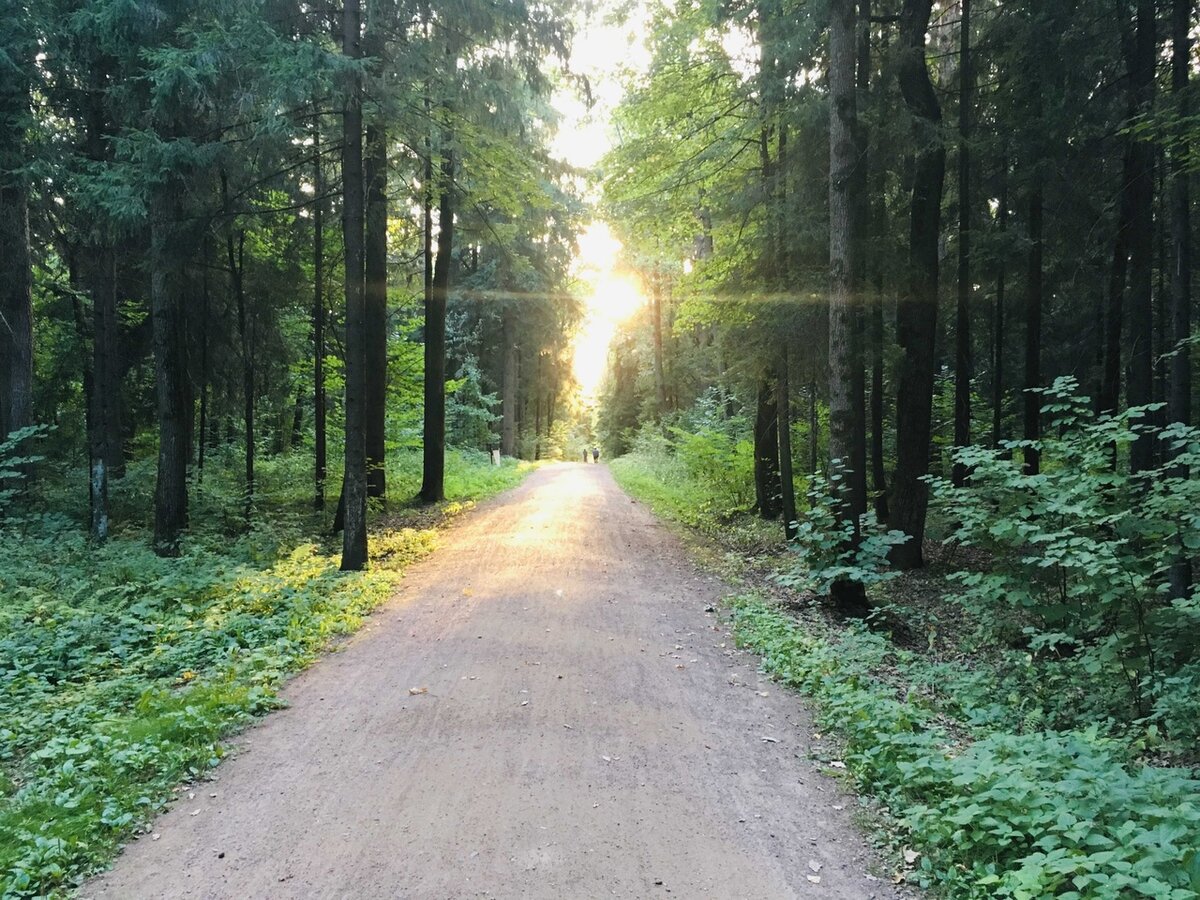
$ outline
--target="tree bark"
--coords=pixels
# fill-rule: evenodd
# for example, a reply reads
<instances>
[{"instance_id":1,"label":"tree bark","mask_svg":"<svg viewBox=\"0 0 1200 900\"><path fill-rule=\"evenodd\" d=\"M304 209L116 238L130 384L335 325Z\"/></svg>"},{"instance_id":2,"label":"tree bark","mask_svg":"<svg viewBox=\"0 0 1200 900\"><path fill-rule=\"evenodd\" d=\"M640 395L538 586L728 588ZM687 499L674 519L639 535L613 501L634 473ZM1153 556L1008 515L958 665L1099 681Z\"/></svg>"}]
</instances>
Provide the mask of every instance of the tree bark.
<instances>
[{"instance_id":1,"label":"tree bark","mask_svg":"<svg viewBox=\"0 0 1200 900\"><path fill-rule=\"evenodd\" d=\"M419 497L426 503L438 502L444 498L446 400L445 395L446 369L446 309L450 286L454 231L454 200L455 158L452 150L447 148L442 167L442 181L439 205L437 251L425 319L425 357L423 468L423 482Z\"/></svg>"},{"instance_id":2,"label":"tree bark","mask_svg":"<svg viewBox=\"0 0 1200 900\"><path fill-rule=\"evenodd\" d=\"M1129 270L1129 346L1127 388L1127 400L1130 407L1142 406L1153 402L1153 252L1154 146L1147 140L1136 140L1131 147L1132 167L1130 187ZM1153 100L1156 49L1154 0L1138 0L1136 30L1129 61L1132 96L1137 116L1149 113ZM1148 435L1133 442L1130 448L1130 469L1135 473L1147 470L1153 466L1153 441Z\"/></svg>"},{"instance_id":3,"label":"tree bark","mask_svg":"<svg viewBox=\"0 0 1200 900\"><path fill-rule=\"evenodd\" d=\"M120 447L110 447L114 432L119 435L119 419L114 428L114 419L118 419L120 383L115 260L111 247L106 243L91 247L91 258L87 276L87 287L93 303L93 327L91 388L89 398L88 434L91 486L91 537L98 541L106 540L109 528L108 483L111 476L109 464L114 455L120 453Z\"/></svg>"},{"instance_id":4,"label":"tree bark","mask_svg":"<svg viewBox=\"0 0 1200 900\"><path fill-rule=\"evenodd\" d=\"M865 340L869 344L870 362L870 387L868 415L869 419L871 487L877 520L884 522L888 519L887 479L884 452L884 375L883 269L881 263L871 265L875 286L868 292L866 270L861 275ZM882 229L886 213L882 201L873 213L869 197L871 181L869 166L869 128L859 119L859 156L864 170L859 182L863 185L863 247L872 235L878 235ZM860 97L865 101L870 97L872 0L859 0L857 77L856 81ZM867 266L867 255L864 249L862 265ZM864 367L866 363L866 350L864 350Z\"/></svg>"},{"instance_id":5,"label":"tree bark","mask_svg":"<svg viewBox=\"0 0 1200 900\"><path fill-rule=\"evenodd\" d=\"M256 443L255 419L256 393L255 350L244 286L245 229L236 229L232 210L229 205L229 195L226 175L222 171L221 178L222 197L225 213L231 218L226 231L226 252L229 275L229 285L235 305L242 363L243 419L245 444L244 453L244 483L243 492L244 514L248 523L252 514L255 483L255 465Z\"/></svg>"},{"instance_id":6,"label":"tree bark","mask_svg":"<svg viewBox=\"0 0 1200 900\"><path fill-rule=\"evenodd\" d=\"M29 16L18 3L15 13L5 21L0 39L0 54L7 62L0 80L0 442L12 432L32 424L33 357L32 304L32 278L27 177L21 170L27 161L25 134L30 114L33 48L32 25Z\"/></svg>"},{"instance_id":7,"label":"tree bark","mask_svg":"<svg viewBox=\"0 0 1200 900\"><path fill-rule=\"evenodd\" d=\"M762 519L776 520L782 512L779 443L779 424L774 373L769 371L758 385L754 431L754 470L757 512Z\"/></svg>"},{"instance_id":8,"label":"tree bark","mask_svg":"<svg viewBox=\"0 0 1200 900\"><path fill-rule=\"evenodd\" d=\"M1043 298L1043 193L1041 171L1035 171L1030 189L1028 216L1029 240L1025 310L1024 388L1023 397L1024 421L1023 438L1027 441L1038 441L1041 435L1041 407L1044 399L1036 390L1041 387L1041 354ZM1025 447L1024 452L1024 470L1027 475L1036 475L1040 470L1040 451L1035 447Z\"/></svg>"},{"instance_id":9,"label":"tree bark","mask_svg":"<svg viewBox=\"0 0 1200 900\"><path fill-rule=\"evenodd\" d=\"M861 180L857 174L856 33L856 3L852 0L832 0L829 45L829 82L832 106L830 119L829 234L830 292L829 307L829 398L830 420L829 449L831 476L841 476L832 482L838 502L839 519L852 525L851 549L856 548L860 539L859 518L866 508L865 472L853 477L854 460L862 455L862 448L854 445L860 437L855 411L863 407L862 397L855 397L856 386L861 389L862 360L857 335L854 291L858 281L854 267L861 254L855 247L861 208ZM863 616L867 610L865 591L861 583L843 579L833 584L830 596L844 615Z\"/></svg>"},{"instance_id":10,"label":"tree bark","mask_svg":"<svg viewBox=\"0 0 1200 900\"><path fill-rule=\"evenodd\" d=\"M385 459L386 390L388 377L387 354L387 135L378 115L366 131L366 155L364 161L365 199L365 341L366 362L364 408L364 426L368 475L367 490L370 497L383 498L386 492Z\"/></svg>"},{"instance_id":11,"label":"tree bark","mask_svg":"<svg viewBox=\"0 0 1200 900\"><path fill-rule=\"evenodd\" d=\"M366 372L364 237L363 131L361 78L355 75L343 111L344 132L342 158L343 190L343 239L345 258L346 337L345 344L345 466L342 495L344 513L342 570L355 571L363 569L367 561L367 531L365 414ZM361 58L361 0L344 0L342 21L342 53L353 59Z\"/></svg>"},{"instance_id":12,"label":"tree bark","mask_svg":"<svg viewBox=\"0 0 1200 900\"><path fill-rule=\"evenodd\" d=\"M938 247L945 168L945 151L940 132L941 112L926 63L925 42L931 11L931 0L905 0L900 23L902 50L897 69L901 92L913 119L916 144L910 206L910 241L908 285L897 306L897 338L903 354L899 368L897 396L897 463L893 479L890 523L910 537L908 541L893 548L890 560L900 570L923 566L923 542L928 502L928 487L923 479L928 472L935 365L939 268Z\"/></svg>"},{"instance_id":13,"label":"tree bark","mask_svg":"<svg viewBox=\"0 0 1200 900\"><path fill-rule=\"evenodd\" d=\"M992 430L992 445L998 449L1003 438L1004 377L1007 254L1004 243L1002 243L997 266L993 330ZM999 202L999 228L1002 241L1006 241L1008 224L1008 158L1004 156L1001 163L1002 169Z\"/></svg>"},{"instance_id":14,"label":"tree bark","mask_svg":"<svg viewBox=\"0 0 1200 900\"><path fill-rule=\"evenodd\" d=\"M884 326L882 285L878 285L871 298L869 329L871 360L870 417L870 444L872 486L877 521L886 522L889 518L884 443L885 420L884 415L885 394L884 373Z\"/></svg>"},{"instance_id":15,"label":"tree bark","mask_svg":"<svg viewBox=\"0 0 1200 900\"><path fill-rule=\"evenodd\" d=\"M972 82L970 44L970 0L961 0L960 30L958 187L959 203L958 246L958 274L955 343L955 379L954 446L960 448L968 446L971 440L971 389L972 369L970 303L972 293L970 267L971 212L973 202L970 179L970 116L972 97ZM966 467L956 462L952 471L952 482L961 487L966 481Z\"/></svg>"},{"instance_id":16,"label":"tree bark","mask_svg":"<svg viewBox=\"0 0 1200 900\"><path fill-rule=\"evenodd\" d=\"M809 406L808 414L809 436L809 466L808 470L810 474L815 474L820 470L819 459L819 418L817 386L815 381L810 381L808 386Z\"/></svg>"},{"instance_id":17,"label":"tree bark","mask_svg":"<svg viewBox=\"0 0 1200 900\"><path fill-rule=\"evenodd\" d=\"M656 396L656 418L661 418L666 408L667 400L663 358L663 338L661 292L662 288L661 279L656 273L652 278L651 296L653 325L654 357L654 372Z\"/></svg>"},{"instance_id":18,"label":"tree bark","mask_svg":"<svg viewBox=\"0 0 1200 900\"><path fill-rule=\"evenodd\" d=\"M12 432L32 424L33 351L32 312L32 282L27 188L19 180L22 176L0 173L0 247L4 248L0 258L0 441Z\"/></svg>"},{"instance_id":19,"label":"tree bark","mask_svg":"<svg viewBox=\"0 0 1200 900\"><path fill-rule=\"evenodd\" d=\"M110 479L118 476L114 469L123 458L121 443L120 408L121 371L117 306L116 259L111 240L105 237L96 237L89 249L83 275L86 289L92 300L92 360L87 422L90 475L91 521L90 534L95 541L106 541L110 524L108 486ZM89 161L100 164L107 160L105 119L101 102L102 73L98 70L93 73L91 86L93 90L86 112L86 144ZM207 268L204 285L207 291Z\"/></svg>"},{"instance_id":20,"label":"tree bark","mask_svg":"<svg viewBox=\"0 0 1200 900\"><path fill-rule=\"evenodd\" d=\"M179 556L181 536L188 519L187 467L189 448L187 420L191 411L187 403L184 328L184 267L187 251L181 232L180 198L183 189L179 179L171 178L154 189L151 224L151 314L156 383L156 402L159 442L155 495L154 552L160 556Z\"/></svg>"},{"instance_id":21,"label":"tree bark","mask_svg":"<svg viewBox=\"0 0 1200 900\"><path fill-rule=\"evenodd\" d=\"M1118 220L1113 242L1113 252L1103 319L1103 339L1100 386L1097 401L1097 410L1102 413L1115 414L1119 408L1121 380L1121 347L1124 313L1124 303L1129 255L1129 237L1134 158L1132 152L1132 138L1123 156Z\"/></svg>"},{"instance_id":22,"label":"tree bark","mask_svg":"<svg viewBox=\"0 0 1200 900\"><path fill-rule=\"evenodd\" d=\"M518 363L518 347L516 338L515 311L511 306L507 306L502 313L502 346L503 362L501 398L501 451L504 456L516 457L516 434Z\"/></svg>"},{"instance_id":23,"label":"tree bark","mask_svg":"<svg viewBox=\"0 0 1200 900\"><path fill-rule=\"evenodd\" d=\"M202 242L202 259L201 312L203 325L201 326L199 420L197 442L197 482L202 484L209 438L209 403L211 379L210 370L210 358L209 323L211 310L210 270L212 266L207 233Z\"/></svg>"},{"instance_id":24,"label":"tree bark","mask_svg":"<svg viewBox=\"0 0 1200 900\"><path fill-rule=\"evenodd\" d=\"M313 213L314 230L313 235L313 305L312 310L314 401L314 506L317 510L324 509L326 501L327 457L325 362L326 346L325 336L326 316L324 290L324 234L325 186L320 143L319 116L314 118L314 154L313 158L315 198Z\"/></svg>"},{"instance_id":25,"label":"tree bark","mask_svg":"<svg viewBox=\"0 0 1200 900\"><path fill-rule=\"evenodd\" d=\"M790 541L796 536L797 516L794 475L792 459L790 393L788 349L785 342L781 349L777 371L776 396L778 416L779 463L781 480L781 509L783 518L785 540Z\"/></svg>"},{"instance_id":26,"label":"tree bark","mask_svg":"<svg viewBox=\"0 0 1200 900\"><path fill-rule=\"evenodd\" d=\"M1187 168L1189 130L1186 124L1180 124L1177 138L1183 145L1176 146L1171 168L1171 239L1173 247L1174 265L1171 289L1171 341L1173 353L1169 362L1168 419L1172 422L1191 424L1191 404L1192 378L1189 347L1185 342L1191 337L1191 240L1189 175ZM1188 123L1190 108L1188 95L1191 51L1190 29L1194 0L1174 0L1172 7L1172 93L1176 103L1176 114L1180 123ZM1181 548L1180 559L1170 570L1171 595L1179 600L1189 596L1193 582L1190 554ZM1171 474L1186 479L1190 473L1183 467L1176 467Z\"/></svg>"}]
</instances>

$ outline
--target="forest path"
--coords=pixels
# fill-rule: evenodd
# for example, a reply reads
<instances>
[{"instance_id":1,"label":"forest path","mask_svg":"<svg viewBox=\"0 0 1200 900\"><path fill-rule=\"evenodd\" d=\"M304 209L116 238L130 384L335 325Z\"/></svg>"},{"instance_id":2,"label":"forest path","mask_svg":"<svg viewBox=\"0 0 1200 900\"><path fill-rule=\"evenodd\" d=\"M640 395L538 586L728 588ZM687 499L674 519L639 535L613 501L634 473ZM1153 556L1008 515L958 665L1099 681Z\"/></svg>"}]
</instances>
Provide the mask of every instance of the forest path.
<instances>
[{"instance_id":1,"label":"forest path","mask_svg":"<svg viewBox=\"0 0 1200 900\"><path fill-rule=\"evenodd\" d=\"M283 693L291 705L243 735L237 753L154 823L156 835L131 843L112 871L85 884L80 896L91 898L554 898L882 898L895 896L892 886L866 874L871 852L849 818L853 803L807 759L811 719L798 698L757 675L755 658L735 650L719 618L705 610L719 598L723 585L696 572L671 534L618 488L605 466L560 464L537 470L522 486L480 507L447 533L438 552L411 569L400 590L345 646L291 682Z\"/></svg>"}]
</instances>

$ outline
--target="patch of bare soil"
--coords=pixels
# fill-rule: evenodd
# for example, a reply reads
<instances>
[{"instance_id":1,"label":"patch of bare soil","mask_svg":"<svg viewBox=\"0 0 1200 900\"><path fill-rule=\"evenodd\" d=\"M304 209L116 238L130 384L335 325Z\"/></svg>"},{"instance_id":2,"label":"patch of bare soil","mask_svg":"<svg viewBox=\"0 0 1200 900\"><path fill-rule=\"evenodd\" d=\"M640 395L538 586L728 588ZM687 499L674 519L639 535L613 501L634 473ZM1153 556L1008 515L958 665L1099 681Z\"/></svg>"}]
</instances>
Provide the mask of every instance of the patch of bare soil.
<instances>
[{"instance_id":1,"label":"patch of bare soil","mask_svg":"<svg viewBox=\"0 0 1200 900\"><path fill-rule=\"evenodd\" d=\"M156 821L152 833L131 844L110 872L83 885L88 898L594 898L892 898L896 889L869 874L875 864L866 840L850 820L855 803L809 759L812 725L801 699L758 675L756 659L737 650L712 608L727 587L690 564L675 538L617 488L605 467L566 464L540 469L519 488L466 515L431 558L413 567L401 591L351 641L286 687L289 706L243 736L239 752Z\"/></svg>"}]
</instances>

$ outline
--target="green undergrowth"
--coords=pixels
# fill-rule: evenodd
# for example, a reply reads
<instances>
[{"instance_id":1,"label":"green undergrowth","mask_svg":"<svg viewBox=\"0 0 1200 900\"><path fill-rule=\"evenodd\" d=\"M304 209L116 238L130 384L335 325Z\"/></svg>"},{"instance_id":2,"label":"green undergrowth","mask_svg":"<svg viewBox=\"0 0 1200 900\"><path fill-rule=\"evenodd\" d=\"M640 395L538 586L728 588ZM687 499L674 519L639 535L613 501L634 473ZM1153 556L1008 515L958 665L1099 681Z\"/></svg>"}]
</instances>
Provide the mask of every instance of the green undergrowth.
<instances>
[{"instance_id":1,"label":"green undergrowth","mask_svg":"<svg viewBox=\"0 0 1200 900\"><path fill-rule=\"evenodd\" d=\"M1148 766L1136 760L1137 747L1104 736L1097 727L1058 731L1023 728L1017 712L1005 711L1005 685L993 685L967 668L942 663L935 666L862 627L826 631L802 624L758 595L743 595L729 600L737 641L762 656L764 671L816 700L822 727L836 732L845 743L844 762L862 790L880 799L897 820L909 844L920 852L915 875L922 884L954 898L1091 898L1151 897L1184 900L1200 897L1200 782L1183 769ZM938 685L934 692L912 688L921 683Z\"/></svg>"},{"instance_id":2,"label":"green undergrowth","mask_svg":"<svg viewBox=\"0 0 1200 900\"><path fill-rule=\"evenodd\" d=\"M648 505L660 517L710 536L720 536L722 544L743 552L754 552L779 540L781 530L778 524L763 521L747 514L754 500L752 475L747 483L743 472L709 472L704 463L708 456L700 454L687 466L681 465L673 455L651 449L638 451L612 460L609 467L619 485L626 491Z\"/></svg>"},{"instance_id":3,"label":"green undergrowth","mask_svg":"<svg viewBox=\"0 0 1200 900\"><path fill-rule=\"evenodd\" d=\"M301 509L309 504L303 461L283 459L263 465L262 492L274 502L263 502L249 531L226 512L234 474L215 468L195 493L192 531L179 559L159 559L149 549L149 535L130 515L103 547L90 544L71 509L10 522L0 530L0 846L0 897L64 895L87 873L108 862L119 846L169 800L177 783L203 775L224 756L223 739L279 704L277 691L285 678L311 663L333 638L355 631L372 608L389 596L401 571L434 547L438 517L422 514L421 527L403 527L404 515L388 515L388 529L371 532L369 572L340 573L338 546L317 535L319 520ZM482 454L450 454L447 476L449 503L439 518L518 483L529 467L512 463L492 468ZM114 505L136 512L142 467L134 465ZM391 484L394 496L404 496L416 459L401 460Z\"/></svg>"},{"instance_id":4,"label":"green undergrowth","mask_svg":"<svg viewBox=\"0 0 1200 900\"><path fill-rule=\"evenodd\" d=\"M1168 651L1195 629L1161 626L1161 616L1188 613L1196 603L1166 604L1153 584L1109 578L1105 569L1056 552L1059 544L1106 559L1159 552L1161 541L1129 535L1143 520L1149 529L1168 517L1128 502L1081 483L1074 494L1045 480L1026 483L1000 459L977 460L971 497L934 485L958 517L958 534L975 522L990 535L1007 534L1018 515L1056 501L1060 507L1037 514L1038 531L1006 545L969 541L937 571L896 577L882 563L887 538L880 529L879 559L832 559L827 506L811 495L794 552L785 551L777 523L757 523L743 499L749 480L735 450L702 436L704 454L678 440L671 449L651 443L610 464L621 487L697 537L701 558L745 592L729 601L738 641L762 656L764 671L815 700L823 730L844 744L843 762L859 789L884 815L872 817L882 837L903 851L905 876L943 897L976 898L1200 898L1200 783L1193 769L1195 718L1187 715L1195 684L1166 651L1154 654L1155 671L1139 663L1138 649L1154 640ZM864 580L877 611L869 627L833 616L817 597L830 571ZM1066 635L1059 616L1052 628L1034 615L1048 595L1041 587L1048 557L1055 587L1073 590L1073 609L1100 619L1102 627ZM1154 630L1121 629L1124 621L1106 608L1155 608ZM1105 509L1093 514L1094 494L1124 510L1118 550L1107 552L1103 541L1117 519ZM1057 464L1090 438L1074 429L1044 457ZM1129 571L1161 573L1166 565L1155 557L1144 565L1136 558ZM1101 571L1090 594L1076 572ZM1100 472L1103 465L1073 464L1070 473ZM1094 441L1109 453L1113 438L1105 431ZM717 472L721 458L729 464L724 481ZM1030 598L1014 614L1013 599Z\"/></svg>"}]
</instances>

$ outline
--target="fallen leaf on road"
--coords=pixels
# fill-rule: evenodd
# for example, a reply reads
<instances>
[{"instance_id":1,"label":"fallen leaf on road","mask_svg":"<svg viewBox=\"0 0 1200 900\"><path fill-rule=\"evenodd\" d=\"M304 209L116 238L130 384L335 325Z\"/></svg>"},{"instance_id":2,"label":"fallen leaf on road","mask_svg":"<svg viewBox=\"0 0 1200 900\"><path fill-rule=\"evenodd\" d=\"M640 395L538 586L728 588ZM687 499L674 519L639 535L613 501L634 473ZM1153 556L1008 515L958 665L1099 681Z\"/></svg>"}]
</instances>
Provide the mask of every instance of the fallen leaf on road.
<instances>
[{"instance_id":1,"label":"fallen leaf on road","mask_svg":"<svg viewBox=\"0 0 1200 900\"><path fill-rule=\"evenodd\" d=\"M808 865L809 869L814 873L819 873L822 867L821 863L815 860L809 860Z\"/></svg>"},{"instance_id":2,"label":"fallen leaf on road","mask_svg":"<svg viewBox=\"0 0 1200 900\"><path fill-rule=\"evenodd\" d=\"M903 853L905 863L912 866L920 857L920 852L910 849L905 849Z\"/></svg>"},{"instance_id":3,"label":"fallen leaf on road","mask_svg":"<svg viewBox=\"0 0 1200 900\"><path fill-rule=\"evenodd\" d=\"M410 687L407 692L411 695L418 695L425 694L429 691L427 687Z\"/></svg>"},{"instance_id":4,"label":"fallen leaf on road","mask_svg":"<svg viewBox=\"0 0 1200 900\"><path fill-rule=\"evenodd\" d=\"M817 884L821 884L821 877L817 875L807 875L807 879L810 883Z\"/></svg>"},{"instance_id":5,"label":"fallen leaf on road","mask_svg":"<svg viewBox=\"0 0 1200 900\"><path fill-rule=\"evenodd\" d=\"M836 760L829 763L832 768L839 769L846 769L846 764L842 761Z\"/></svg>"},{"instance_id":6,"label":"fallen leaf on road","mask_svg":"<svg viewBox=\"0 0 1200 900\"><path fill-rule=\"evenodd\" d=\"M761 741L768 743L779 743L778 739L772 737L764 736Z\"/></svg>"}]
</instances>

